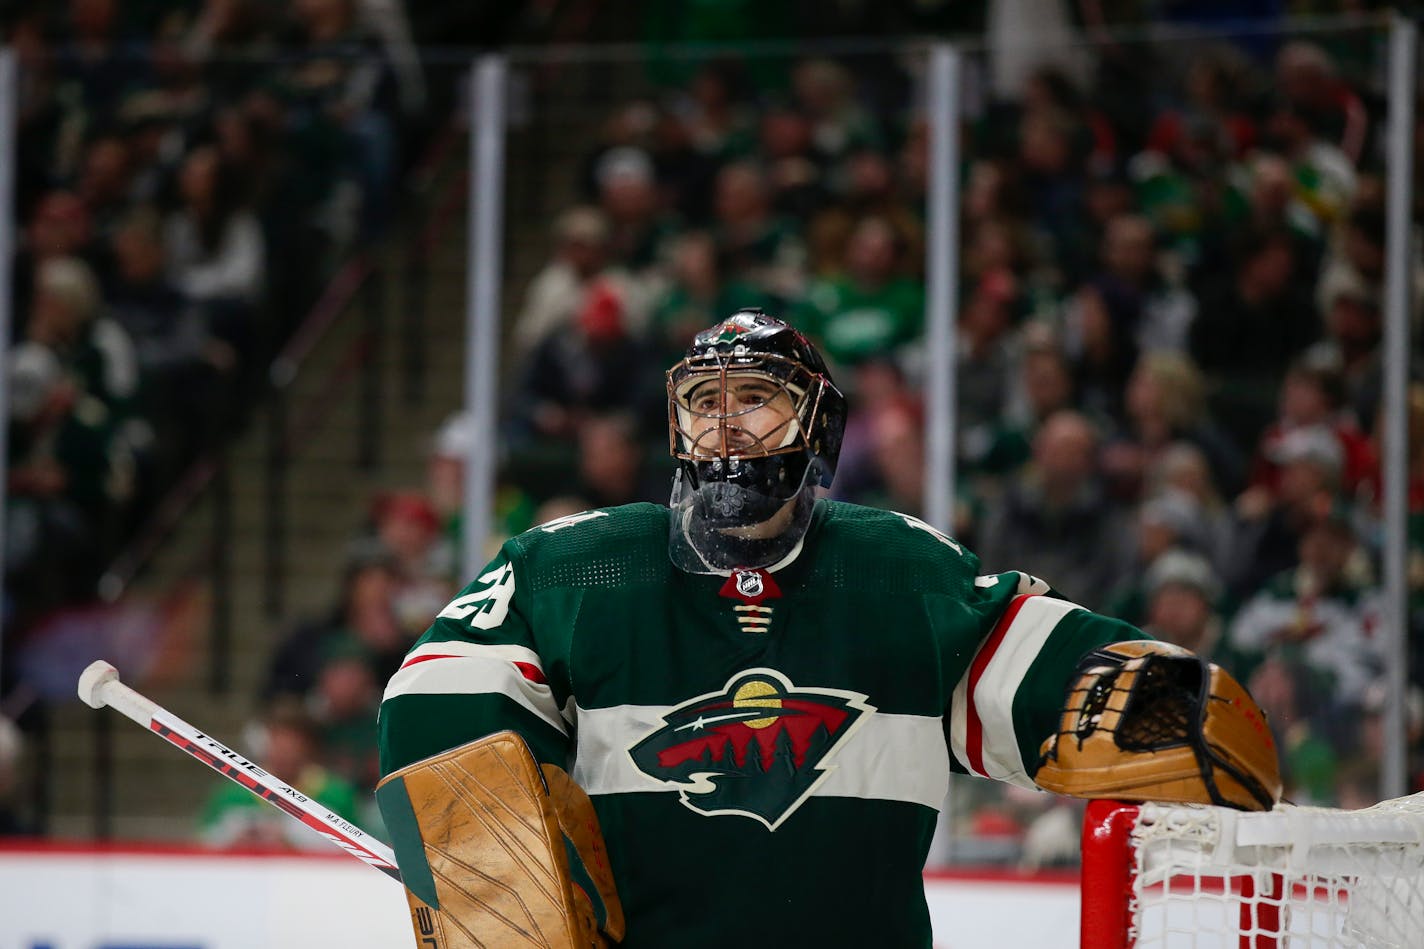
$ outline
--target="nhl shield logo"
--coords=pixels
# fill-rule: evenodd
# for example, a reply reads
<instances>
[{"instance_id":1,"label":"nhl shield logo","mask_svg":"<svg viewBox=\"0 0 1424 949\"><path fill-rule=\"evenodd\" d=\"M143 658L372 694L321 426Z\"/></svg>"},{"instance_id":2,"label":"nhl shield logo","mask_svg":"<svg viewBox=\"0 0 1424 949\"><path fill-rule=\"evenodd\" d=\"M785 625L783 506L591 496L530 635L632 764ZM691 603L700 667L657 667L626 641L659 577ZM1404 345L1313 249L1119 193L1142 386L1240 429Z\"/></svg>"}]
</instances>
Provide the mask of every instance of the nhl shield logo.
<instances>
[{"instance_id":1,"label":"nhl shield logo","mask_svg":"<svg viewBox=\"0 0 1424 949\"><path fill-rule=\"evenodd\" d=\"M736 578L736 586L738 593L747 598L758 597L763 593L764 584L760 573L755 571L738 571Z\"/></svg>"},{"instance_id":2,"label":"nhl shield logo","mask_svg":"<svg viewBox=\"0 0 1424 949\"><path fill-rule=\"evenodd\" d=\"M835 766L828 763L875 708L866 703L866 695L842 690L799 688L775 669L759 668L736 674L721 691L697 697L667 712L660 727L644 737L628 751L636 767L651 780L677 789L683 805L705 816L736 815L755 819L773 831L799 808Z\"/></svg>"}]
</instances>

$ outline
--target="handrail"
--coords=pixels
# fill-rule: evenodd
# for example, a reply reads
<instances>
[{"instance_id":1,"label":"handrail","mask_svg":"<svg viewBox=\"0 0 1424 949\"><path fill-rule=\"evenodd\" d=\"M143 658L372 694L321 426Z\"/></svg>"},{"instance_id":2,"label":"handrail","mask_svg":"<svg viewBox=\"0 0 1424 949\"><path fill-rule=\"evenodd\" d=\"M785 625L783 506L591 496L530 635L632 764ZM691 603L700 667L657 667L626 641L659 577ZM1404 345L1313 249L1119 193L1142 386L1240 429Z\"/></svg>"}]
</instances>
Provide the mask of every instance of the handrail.
<instances>
[{"instance_id":1,"label":"handrail","mask_svg":"<svg viewBox=\"0 0 1424 949\"><path fill-rule=\"evenodd\" d=\"M274 389L283 389L292 382L321 339L352 300L374 268L368 252L362 251L339 269L301 324L272 362L268 374L268 380Z\"/></svg>"}]
</instances>

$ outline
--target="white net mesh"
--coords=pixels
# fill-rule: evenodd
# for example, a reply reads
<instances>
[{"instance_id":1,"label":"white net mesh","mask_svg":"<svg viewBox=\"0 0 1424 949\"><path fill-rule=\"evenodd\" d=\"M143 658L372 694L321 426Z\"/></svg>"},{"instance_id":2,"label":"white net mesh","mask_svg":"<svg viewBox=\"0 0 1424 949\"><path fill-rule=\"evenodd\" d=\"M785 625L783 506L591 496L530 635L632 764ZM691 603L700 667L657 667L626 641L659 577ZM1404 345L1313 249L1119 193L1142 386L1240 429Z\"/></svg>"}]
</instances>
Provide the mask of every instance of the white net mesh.
<instances>
[{"instance_id":1,"label":"white net mesh","mask_svg":"<svg viewBox=\"0 0 1424 949\"><path fill-rule=\"evenodd\" d=\"M1423 793L1354 812L1283 805L1270 813L1247 814L1220 808L1142 805L1132 836L1134 860L1129 938L1137 947L1237 947L1415 949L1424 945L1424 797Z\"/></svg>"}]
</instances>

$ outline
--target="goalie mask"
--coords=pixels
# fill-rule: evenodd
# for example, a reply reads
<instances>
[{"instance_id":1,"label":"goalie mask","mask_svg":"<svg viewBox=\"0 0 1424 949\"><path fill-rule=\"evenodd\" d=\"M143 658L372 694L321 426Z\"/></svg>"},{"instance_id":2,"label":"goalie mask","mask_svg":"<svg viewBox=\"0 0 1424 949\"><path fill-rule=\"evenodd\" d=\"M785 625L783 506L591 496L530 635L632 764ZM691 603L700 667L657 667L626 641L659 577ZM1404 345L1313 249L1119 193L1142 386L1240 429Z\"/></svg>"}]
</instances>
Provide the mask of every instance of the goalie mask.
<instances>
[{"instance_id":1,"label":"goalie mask","mask_svg":"<svg viewBox=\"0 0 1424 949\"><path fill-rule=\"evenodd\" d=\"M815 488L831 485L845 425L846 405L815 348L795 328L756 309L744 309L696 336L685 357L667 372L670 451L679 464L670 504L673 510L670 551L675 565L694 573L714 573L737 567L770 567L790 554L809 528ZM771 523L794 500L787 522L771 531L757 527Z\"/></svg>"}]
</instances>

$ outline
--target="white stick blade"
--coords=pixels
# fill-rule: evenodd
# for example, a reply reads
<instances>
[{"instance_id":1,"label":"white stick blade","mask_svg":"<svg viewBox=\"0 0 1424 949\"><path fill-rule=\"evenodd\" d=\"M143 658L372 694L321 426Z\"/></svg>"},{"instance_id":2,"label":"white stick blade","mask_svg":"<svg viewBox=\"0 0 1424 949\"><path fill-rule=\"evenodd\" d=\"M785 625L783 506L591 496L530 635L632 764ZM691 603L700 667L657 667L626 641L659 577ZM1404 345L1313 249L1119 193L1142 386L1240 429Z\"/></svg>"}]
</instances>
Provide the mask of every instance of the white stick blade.
<instances>
[{"instance_id":1,"label":"white stick blade","mask_svg":"<svg viewBox=\"0 0 1424 949\"><path fill-rule=\"evenodd\" d=\"M119 671L111 664L103 660L96 660L85 669L78 681L78 697L91 707L96 709L103 708L107 704L102 695L103 687L110 682L119 681Z\"/></svg>"}]
</instances>

